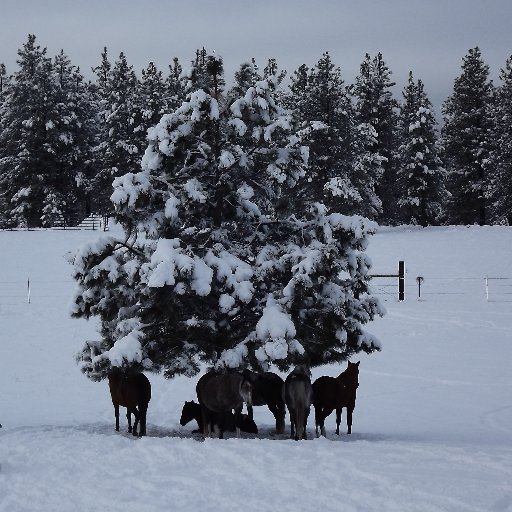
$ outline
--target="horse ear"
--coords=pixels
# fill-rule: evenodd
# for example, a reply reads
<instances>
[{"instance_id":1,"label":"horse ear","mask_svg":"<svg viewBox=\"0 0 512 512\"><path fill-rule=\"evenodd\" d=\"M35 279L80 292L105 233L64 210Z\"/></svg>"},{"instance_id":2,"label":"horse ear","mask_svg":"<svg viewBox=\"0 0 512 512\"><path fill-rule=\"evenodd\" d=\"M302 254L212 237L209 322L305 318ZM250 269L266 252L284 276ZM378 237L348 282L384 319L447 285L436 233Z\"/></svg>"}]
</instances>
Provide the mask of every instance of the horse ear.
<instances>
[{"instance_id":1,"label":"horse ear","mask_svg":"<svg viewBox=\"0 0 512 512\"><path fill-rule=\"evenodd\" d=\"M355 363L358 367L360 363L360 362L359 360L357 363Z\"/></svg>"}]
</instances>

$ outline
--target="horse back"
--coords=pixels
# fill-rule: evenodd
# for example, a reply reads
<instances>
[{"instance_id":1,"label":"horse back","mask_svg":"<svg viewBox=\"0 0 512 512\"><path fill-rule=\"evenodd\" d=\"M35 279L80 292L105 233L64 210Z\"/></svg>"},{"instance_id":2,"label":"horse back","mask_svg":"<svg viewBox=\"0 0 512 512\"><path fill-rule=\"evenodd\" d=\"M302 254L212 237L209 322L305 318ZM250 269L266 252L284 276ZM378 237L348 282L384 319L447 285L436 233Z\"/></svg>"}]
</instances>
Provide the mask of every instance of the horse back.
<instances>
[{"instance_id":1,"label":"horse back","mask_svg":"<svg viewBox=\"0 0 512 512\"><path fill-rule=\"evenodd\" d=\"M240 394L240 388L243 378L238 372L216 373L211 372L202 376L197 383L196 390L199 403L211 411L216 412L224 412L239 408L243 405L243 400Z\"/></svg>"},{"instance_id":2,"label":"horse back","mask_svg":"<svg viewBox=\"0 0 512 512\"><path fill-rule=\"evenodd\" d=\"M328 376L321 376L313 384L313 404L316 408L337 409L340 405L347 406L352 394L340 379Z\"/></svg>"},{"instance_id":3,"label":"horse back","mask_svg":"<svg viewBox=\"0 0 512 512\"><path fill-rule=\"evenodd\" d=\"M147 405L151 398L151 385L148 379L143 373L139 373L131 375L123 375L119 373L112 373L108 375L109 386L113 403L125 407L134 407L142 404Z\"/></svg>"},{"instance_id":4,"label":"horse back","mask_svg":"<svg viewBox=\"0 0 512 512\"><path fill-rule=\"evenodd\" d=\"M308 376L301 374L290 374L285 381L285 400L288 406L288 407L295 408L300 404L301 406L308 407L311 405L313 395L311 381Z\"/></svg>"},{"instance_id":5,"label":"horse back","mask_svg":"<svg viewBox=\"0 0 512 512\"><path fill-rule=\"evenodd\" d=\"M252 397L252 405L257 406L268 404L278 404L283 402L283 394L284 382L282 378L276 374L271 372L263 372L265 373L258 374L253 382Z\"/></svg>"}]
</instances>

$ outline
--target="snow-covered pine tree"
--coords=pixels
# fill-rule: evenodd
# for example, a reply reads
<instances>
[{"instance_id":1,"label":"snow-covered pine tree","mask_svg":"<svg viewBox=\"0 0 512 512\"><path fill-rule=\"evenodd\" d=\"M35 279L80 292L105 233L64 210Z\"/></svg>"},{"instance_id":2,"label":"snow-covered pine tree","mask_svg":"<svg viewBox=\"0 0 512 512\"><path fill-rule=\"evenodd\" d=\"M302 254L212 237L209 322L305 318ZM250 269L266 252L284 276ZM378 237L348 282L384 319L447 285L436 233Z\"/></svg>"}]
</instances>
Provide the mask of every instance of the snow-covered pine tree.
<instances>
[{"instance_id":1,"label":"snow-covered pine tree","mask_svg":"<svg viewBox=\"0 0 512 512\"><path fill-rule=\"evenodd\" d=\"M448 197L444 185L444 170L438 154L437 141L436 122L431 103L424 89L424 85L421 80L415 81L410 71L407 85L404 89L403 94L404 102L400 105L399 124L399 135L400 145L398 153L398 164L397 168L398 186L400 195L398 203L401 210L400 220L407 224L418 224L424 226L439 224L441 218L443 205Z\"/></svg>"},{"instance_id":2,"label":"snow-covered pine tree","mask_svg":"<svg viewBox=\"0 0 512 512\"><path fill-rule=\"evenodd\" d=\"M88 208L86 204L90 178L93 172L91 162L91 149L94 139L94 111L89 88L78 68L73 65L61 49L60 54L55 57L53 67L54 80L56 85L55 104L57 112L57 121L53 129L53 134L56 141L56 172L47 185L48 192L45 207L45 220L42 224L53 225L56 221L51 219L59 211L56 218L62 220L68 225L84 216Z\"/></svg>"},{"instance_id":3,"label":"snow-covered pine tree","mask_svg":"<svg viewBox=\"0 0 512 512\"><path fill-rule=\"evenodd\" d=\"M6 101L8 87L10 83L10 78L8 74L4 63L0 63L0 114L4 105ZM0 124L2 120L2 116L0 116ZM1 124L0 127L1 130Z\"/></svg>"},{"instance_id":4,"label":"snow-covered pine tree","mask_svg":"<svg viewBox=\"0 0 512 512\"><path fill-rule=\"evenodd\" d=\"M164 370L166 376L198 373L200 361L220 367L267 367L272 363L284 368L296 360L306 360L313 364L343 360L356 352L378 350L378 342L361 328L383 309L367 291L369 261L363 251L375 225L363 219L328 213L322 204L311 204L307 210L284 215L276 207L284 195L293 204L293 189L306 173L307 152L291 129L290 115L276 104L276 83L272 77L258 81L237 98L226 102L222 89L222 61L218 56L207 55L202 64L201 88L192 88L190 79L187 99L178 110L163 116L159 124L149 130L149 144L142 161L142 171L116 178L112 200L125 236L118 239L108 237L82 248L74 257L75 275L79 287L72 313L74 317L100 316L103 340L86 343L79 357L83 373L94 379L102 379L111 366L136 367L154 371ZM186 76L197 78L197 68Z\"/></svg>"},{"instance_id":5,"label":"snow-covered pine tree","mask_svg":"<svg viewBox=\"0 0 512 512\"><path fill-rule=\"evenodd\" d=\"M137 134L133 132L137 125L133 116L136 111L136 100L137 80L132 66L128 65L125 55L121 53L111 70L105 49L102 55L102 64L95 71L101 79L98 84L101 108L100 119L104 119L104 125L101 130L105 137L100 138L101 142L96 149L98 171L94 180L94 186L98 208L102 212L107 212L111 207L109 198L113 190L112 185L114 178L139 168L141 156L138 152L137 143Z\"/></svg>"},{"instance_id":6,"label":"snow-covered pine tree","mask_svg":"<svg viewBox=\"0 0 512 512\"><path fill-rule=\"evenodd\" d=\"M501 70L500 78L501 82L495 93L493 113L492 149L489 159L488 169L493 171L489 173L489 220L494 223L512 225L512 56L506 60L505 68Z\"/></svg>"},{"instance_id":7,"label":"snow-covered pine tree","mask_svg":"<svg viewBox=\"0 0 512 512\"><path fill-rule=\"evenodd\" d=\"M306 76L306 66L301 67L295 72L290 89L292 93L288 101L296 115L299 127L302 131L304 143L309 147L309 180L303 184L300 191L309 200L325 203L329 206L336 202L335 211L346 212L346 200L357 195L350 180L350 114L351 110L350 101L346 95L340 69L335 66L327 51Z\"/></svg>"},{"instance_id":8,"label":"snow-covered pine tree","mask_svg":"<svg viewBox=\"0 0 512 512\"><path fill-rule=\"evenodd\" d=\"M141 79L138 83L134 101L134 110L132 117L134 120L134 133L137 138L136 143L139 155L142 155L147 147L147 130L158 123L165 111L166 103L166 85L163 79L162 72L157 69L153 62L150 62L146 69L143 69Z\"/></svg>"},{"instance_id":9,"label":"snow-covered pine tree","mask_svg":"<svg viewBox=\"0 0 512 512\"><path fill-rule=\"evenodd\" d=\"M18 52L18 60L19 70L14 74L12 83L8 90L2 123L3 128L0 134L0 189L4 204L10 204L9 216L13 226L37 227L42 225L43 210L46 198L50 192L55 192L51 184L58 172L56 158L58 152L59 142L55 128L58 123L58 112L56 106L56 89L51 60L46 55L46 50L37 45L35 35L29 35L27 41ZM54 208L61 209L62 203L58 198Z\"/></svg>"},{"instance_id":10,"label":"snow-covered pine tree","mask_svg":"<svg viewBox=\"0 0 512 512\"><path fill-rule=\"evenodd\" d=\"M227 94L227 103L229 104L245 94L245 92L257 82L262 79L258 71L258 67L254 58L250 62L248 61L241 64L234 75L234 84Z\"/></svg>"},{"instance_id":11,"label":"snow-covered pine tree","mask_svg":"<svg viewBox=\"0 0 512 512\"><path fill-rule=\"evenodd\" d=\"M290 78L289 92L284 99L284 105L290 110L294 126L297 130L301 129L306 121L312 119L312 117L310 109L311 103L309 96L310 92L309 80L310 70L306 64L302 64L297 70L295 70Z\"/></svg>"},{"instance_id":12,"label":"snow-covered pine tree","mask_svg":"<svg viewBox=\"0 0 512 512\"><path fill-rule=\"evenodd\" d=\"M367 161L369 154L373 154L372 162L381 162L382 172L377 185L377 195L382 204L381 222L396 224L398 218L396 182L396 139L397 117L395 111L397 103L392 94L391 89L395 84L390 77L391 73L380 52L373 59L367 53L360 67L360 72L352 89L355 100L356 119L357 125L370 125L375 133L370 133L366 127L360 127L368 136L369 147L360 147L360 154L364 156L362 161ZM378 176L374 174L372 178L376 180ZM376 136L376 144L373 140Z\"/></svg>"},{"instance_id":13,"label":"snow-covered pine tree","mask_svg":"<svg viewBox=\"0 0 512 512\"><path fill-rule=\"evenodd\" d=\"M444 125L442 131L443 160L447 171L447 187L451 195L448 205L449 222L455 224L486 224L488 220L486 201L487 186L486 165L488 161L492 123L491 111L493 90L493 84L488 80L489 70L483 60L479 47L474 47L463 59L461 75L455 79L453 93L445 102L443 106Z\"/></svg>"},{"instance_id":14,"label":"snow-covered pine tree","mask_svg":"<svg viewBox=\"0 0 512 512\"><path fill-rule=\"evenodd\" d=\"M7 101L6 102L10 79L5 66L2 62L0 65L0 134L3 130L3 121L6 117ZM5 196L0 189L0 228L5 228L9 226L9 219L10 205ZM2 154L0 149L0 159Z\"/></svg>"},{"instance_id":15,"label":"snow-covered pine tree","mask_svg":"<svg viewBox=\"0 0 512 512\"><path fill-rule=\"evenodd\" d=\"M84 218L95 210L95 199L93 195L93 185L96 172L94 149L97 145L98 135L98 108L97 97L94 86L90 82L86 82L78 67L73 67L69 87L67 94L69 104L71 108L69 114L72 119L68 121L72 128L70 132L74 142L69 148L70 152L70 164L74 167L73 178L75 187L75 195L77 199L77 203L72 213L80 219Z\"/></svg>"},{"instance_id":16,"label":"snow-covered pine tree","mask_svg":"<svg viewBox=\"0 0 512 512\"><path fill-rule=\"evenodd\" d=\"M165 81L166 85L165 104L166 111L169 112L176 110L182 103L185 99L185 93L182 78L182 68L177 57L173 57L173 63L169 67L169 74Z\"/></svg>"}]
</instances>

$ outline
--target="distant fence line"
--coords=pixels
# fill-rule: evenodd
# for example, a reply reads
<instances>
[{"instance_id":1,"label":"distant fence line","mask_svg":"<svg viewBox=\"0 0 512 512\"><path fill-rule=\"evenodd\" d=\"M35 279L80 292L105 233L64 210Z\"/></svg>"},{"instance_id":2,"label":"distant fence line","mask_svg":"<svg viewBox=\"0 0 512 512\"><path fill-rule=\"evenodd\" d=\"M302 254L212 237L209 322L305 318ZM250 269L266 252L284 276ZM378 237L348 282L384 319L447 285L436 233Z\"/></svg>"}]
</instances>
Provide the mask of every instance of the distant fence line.
<instances>
[{"instance_id":1,"label":"distant fence line","mask_svg":"<svg viewBox=\"0 0 512 512\"><path fill-rule=\"evenodd\" d=\"M67 224L63 221L58 223L51 227L25 228L2 228L0 231L24 231L22 232L31 231L65 231L88 230L96 230L109 231L109 223L110 219L107 215L91 214L80 222L78 223Z\"/></svg>"},{"instance_id":2,"label":"distant fence line","mask_svg":"<svg viewBox=\"0 0 512 512\"><path fill-rule=\"evenodd\" d=\"M405 293L408 299L416 299L425 300L433 296L466 296L470 295L484 299L489 302L512 302L512 277L504 276L456 277L442 277L438 276L432 277L427 275L413 277L411 276L405 278ZM372 290L375 295L379 295L387 297L396 296L396 291L397 285L395 280L391 281L389 279L384 281L372 282Z\"/></svg>"},{"instance_id":3,"label":"distant fence line","mask_svg":"<svg viewBox=\"0 0 512 512\"><path fill-rule=\"evenodd\" d=\"M439 277L417 276L414 283L411 276L405 276L405 271L402 275L400 271L396 274L372 274L370 285L372 294L389 298L400 302L406 299L425 299L432 296L461 296L466 295L479 296L489 302L512 302L512 277L496 276L472 277ZM0 305L18 305L24 303L30 304L33 300L59 298L70 298L73 292L73 286L74 282L70 279L55 280L33 279L29 277L25 279L0 281ZM421 283L417 280L421 277Z\"/></svg>"}]
</instances>

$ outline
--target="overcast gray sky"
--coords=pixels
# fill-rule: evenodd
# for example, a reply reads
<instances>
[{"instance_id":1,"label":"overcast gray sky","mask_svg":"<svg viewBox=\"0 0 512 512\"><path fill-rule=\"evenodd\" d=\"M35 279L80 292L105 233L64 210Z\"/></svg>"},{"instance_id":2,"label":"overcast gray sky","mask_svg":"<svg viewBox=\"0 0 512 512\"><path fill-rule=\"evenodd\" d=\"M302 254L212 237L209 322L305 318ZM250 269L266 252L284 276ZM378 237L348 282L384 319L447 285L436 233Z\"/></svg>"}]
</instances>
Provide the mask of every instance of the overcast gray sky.
<instances>
[{"instance_id":1,"label":"overcast gray sky","mask_svg":"<svg viewBox=\"0 0 512 512\"><path fill-rule=\"evenodd\" d=\"M0 0L0 61L5 63L10 73L16 70L16 51L26 41L28 33L34 33L40 46L47 47L50 55L54 55L62 48L87 77L91 77L90 67L99 64L102 47L107 46L112 61L123 51L138 73L152 60L165 72L172 57L177 56L185 68L192 58L195 48L203 46L223 56L228 81L240 63L253 57L262 68L269 57L275 57L281 67L290 73L303 63L312 66L326 50L330 51L333 61L340 66L346 83L352 82L357 73L364 54L382 52L397 84L397 96L405 84L410 69L425 82L427 92L437 108L451 91L454 79L460 72L461 60L469 48L479 45L495 81L507 57L512 54L512 0L304 0L137 0Z\"/></svg>"}]
</instances>

